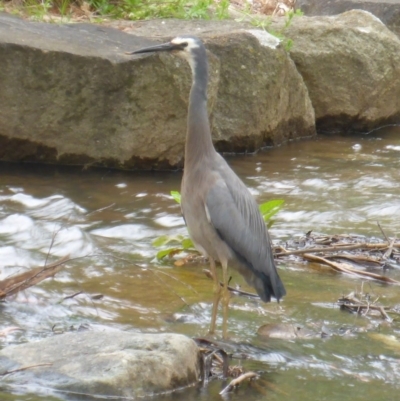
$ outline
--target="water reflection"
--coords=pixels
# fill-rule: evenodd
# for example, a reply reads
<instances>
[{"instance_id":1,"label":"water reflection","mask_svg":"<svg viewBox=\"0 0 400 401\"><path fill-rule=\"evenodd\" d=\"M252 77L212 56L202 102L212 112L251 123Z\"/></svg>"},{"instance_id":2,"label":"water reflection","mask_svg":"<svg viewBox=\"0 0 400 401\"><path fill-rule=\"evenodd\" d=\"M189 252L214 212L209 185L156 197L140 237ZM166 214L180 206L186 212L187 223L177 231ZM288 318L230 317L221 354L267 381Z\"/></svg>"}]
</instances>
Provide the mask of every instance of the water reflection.
<instances>
[{"instance_id":1,"label":"water reflection","mask_svg":"<svg viewBox=\"0 0 400 401\"><path fill-rule=\"evenodd\" d=\"M212 286L197 264L175 267L171 261L156 262L152 240L164 234L186 234L179 206L168 193L180 187L181 173L136 173L103 171L84 171L49 167L0 165L0 279L66 255L73 259L54 277L1 303L0 330L12 327L19 328L0 338L2 346L28 341L66 331L98 328L104 326L134 331L172 331L197 336L205 334L209 323ZM235 298L230 317L231 340L244 346L251 359L237 362L262 372L262 391L244 387L230 398L260 400L267 394L270 400L285 399L374 400L379 388L385 399L395 399L398 390L399 364L398 354L368 333L379 330L383 321L358 317L340 312L335 305L337 298L361 285L360 280L328 272L311 265L279 265L288 293L280 308L275 304L265 306L247 299ZM254 193L259 203L278 198L286 200L284 208L276 217L270 234L274 240L287 240L311 230L326 233L354 233L370 236L381 236L377 219L389 236L400 233L400 201L399 170L400 128L392 128L363 137L321 137L314 141L293 143L255 155L230 158L229 162ZM297 342L263 341L254 333L266 322L284 322L303 325L313 323L326 325L333 334L328 340L316 339ZM173 397L186 400L218 399L217 388L221 384L213 383L206 389L190 389ZM369 293L393 304L400 304L399 289L366 282ZM232 284L245 286L241 278L233 272ZM399 334L400 328L396 320L387 330ZM43 399L35 396L17 396L11 400ZM400 272L389 272L395 278L400 279ZM0 391L0 399L7 397ZM354 394L354 385L360 390Z\"/></svg>"}]
</instances>

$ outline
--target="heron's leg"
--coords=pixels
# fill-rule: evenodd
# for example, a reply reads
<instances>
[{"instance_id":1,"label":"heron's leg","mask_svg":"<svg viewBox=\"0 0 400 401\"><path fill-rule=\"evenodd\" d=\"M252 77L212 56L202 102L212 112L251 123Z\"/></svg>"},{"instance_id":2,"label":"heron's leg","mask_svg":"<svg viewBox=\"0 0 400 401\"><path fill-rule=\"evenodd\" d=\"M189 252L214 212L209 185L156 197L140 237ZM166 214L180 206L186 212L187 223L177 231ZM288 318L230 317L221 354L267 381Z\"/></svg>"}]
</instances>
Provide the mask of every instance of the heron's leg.
<instances>
[{"instance_id":1,"label":"heron's leg","mask_svg":"<svg viewBox=\"0 0 400 401\"><path fill-rule=\"evenodd\" d=\"M228 318L228 314L230 298L230 293L228 287L228 270L227 261L226 261L222 263L223 281L222 305L223 309L223 339L227 339Z\"/></svg>"},{"instance_id":2,"label":"heron's leg","mask_svg":"<svg viewBox=\"0 0 400 401\"><path fill-rule=\"evenodd\" d=\"M209 258L210 262L210 267L214 283L213 290L214 293L213 304L211 322L209 332L210 334L214 334L215 330L217 313L221 294L221 287L219 283L218 277L216 269L215 262L212 258Z\"/></svg>"}]
</instances>

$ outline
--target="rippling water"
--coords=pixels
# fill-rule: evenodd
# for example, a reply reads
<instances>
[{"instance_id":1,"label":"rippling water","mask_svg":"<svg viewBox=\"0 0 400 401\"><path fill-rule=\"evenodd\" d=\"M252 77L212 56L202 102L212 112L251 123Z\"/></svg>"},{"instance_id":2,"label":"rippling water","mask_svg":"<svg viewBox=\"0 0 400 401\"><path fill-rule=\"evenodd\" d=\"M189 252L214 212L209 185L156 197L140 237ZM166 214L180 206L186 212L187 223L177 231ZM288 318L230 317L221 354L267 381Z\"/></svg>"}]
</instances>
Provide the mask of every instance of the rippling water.
<instances>
[{"instance_id":1,"label":"rippling water","mask_svg":"<svg viewBox=\"0 0 400 401\"><path fill-rule=\"evenodd\" d=\"M3 347L68 331L111 327L134 331L172 331L197 336L205 334L209 323L212 286L197 264L174 268L172 261L156 262L152 240L164 234L186 234L179 206L169 194L171 190L179 190L181 173L134 173L103 170L86 171L40 166L0 165L0 280L69 254L71 260L55 277L8 299L1 305L0 330L6 330L0 338ZM386 327L381 320L358 317L341 312L333 305L341 295L361 286L361 280L302 265L279 265L288 293L280 309L274 304L265 306L235 297L230 316L230 331L233 341L252 356L244 365L248 368L264 371L259 389L243 387L231 399L262 400L267 395L270 400L359 400L396 399L399 390L400 362L398 349L372 335L378 332L398 336L400 329L398 322ZM362 137L321 137L313 141L295 142L251 156L232 157L228 161L249 187L259 202L280 198L285 200L284 209L277 215L270 233L275 242L288 240L312 230L318 233L349 233L381 237L378 220L388 236L400 235L400 128L393 127ZM281 321L304 326L327 326L335 335L328 339L291 342L271 340L266 344L254 334L261 324ZM221 383L213 383L206 389L191 389L174 395L173 399L191 400L218 399L217 391ZM391 305L400 304L399 289L366 282L369 291ZM0 399L21 400L48 400L38 395L10 395L18 389L0 389ZM241 278L233 273L233 282L243 285ZM400 272L388 272L394 278L400 279Z\"/></svg>"}]
</instances>

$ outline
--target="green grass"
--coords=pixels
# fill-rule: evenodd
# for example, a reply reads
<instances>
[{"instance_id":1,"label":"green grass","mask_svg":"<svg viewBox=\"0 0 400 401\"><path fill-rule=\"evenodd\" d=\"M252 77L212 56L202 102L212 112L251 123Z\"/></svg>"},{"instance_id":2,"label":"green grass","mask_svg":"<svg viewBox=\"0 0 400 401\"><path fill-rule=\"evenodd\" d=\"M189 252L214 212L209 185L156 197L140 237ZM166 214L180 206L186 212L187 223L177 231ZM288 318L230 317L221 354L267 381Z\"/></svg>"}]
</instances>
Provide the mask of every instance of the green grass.
<instances>
[{"instance_id":1,"label":"green grass","mask_svg":"<svg viewBox=\"0 0 400 401\"><path fill-rule=\"evenodd\" d=\"M298 10L288 12L285 17L285 21L283 27L277 31L277 30L272 29L272 25L273 19L271 16L259 15L253 15L247 11L244 12L244 16L241 20L249 20L251 24L257 28L262 29L279 39L283 45L286 51L290 52L293 45L293 40L285 36L285 30L289 27L292 22L293 18L303 16L304 14L300 9L296 9Z\"/></svg>"},{"instance_id":2,"label":"green grass","mask_svg":"<svg viewBox=\"0 0 400 401\"><path fill-rule=\"evenodd\" d=\"M90 18L104 18L138 20L161 18L196 19L224 19L228 18L228 14L229 0L116 0L22 0L20 3L13 0L0 0L0 9L22 14L39 19L45 16L57 16L71 18L90 13ZM85 13L81 12L83 9Z\"/></svg>"}]
</instances>

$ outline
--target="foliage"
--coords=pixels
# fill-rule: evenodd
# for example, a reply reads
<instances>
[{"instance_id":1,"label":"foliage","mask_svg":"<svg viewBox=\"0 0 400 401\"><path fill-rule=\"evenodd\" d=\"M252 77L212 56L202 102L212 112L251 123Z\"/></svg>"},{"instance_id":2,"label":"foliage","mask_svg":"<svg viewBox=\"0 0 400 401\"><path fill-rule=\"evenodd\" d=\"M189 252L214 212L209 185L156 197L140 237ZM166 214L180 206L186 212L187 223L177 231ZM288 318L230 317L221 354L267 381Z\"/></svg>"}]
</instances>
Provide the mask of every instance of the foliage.
<instances>
[{"instance_id":1,"label":"foliage","mask_svg":"<svg viewBox=\"0 0 400 401\"><path fill-rule=\"evenodd\" d=\"M248 14L247 17L250 17L251 21L251 24L257 27L266 31L272 35L278 38L282 43L286 51L290 51L293 45L293 40L285 36L285 31L290 25L294 17L304 16L304 13L299 9L293 11L289 11L286 15L284 26L279 30L275 30L271 27L272 23L272 16L264 17L256 17Z\"/></svg>"},{"instance_id":2,"label":"foliage","mask_svg":"<svg viewBox=\"0 0 400 401\"><path fill-rule=\"evenodd\" d=\"M172 256L176 254L187 250L191 250L195 249L191 239L182 235L178 235L172 236L165 235L158 238L153 241L153 246L157 248L164 247L168 245L170 247L158 251L156 256L159 260L164 258L166 256Z\"/></svg>"},{"instance_id":3,"label":"foliage","mask_svg":"<svg viewBox=\"0 0 400 401\"><path fill-rule=\"evenodd\" d=\"M92 19L108 17L115 18L121 18L133 20L140 20L158 18L201 19L224 19L228 18L228 14L229 0L221 0L217 2L216 0L23 0L12 8L18 8L21 12L37 19L43 19L44 16L50 14L57 14L63 17L69 17L75 15L80 16L84 14ZM0 7L3 8L3 4L7 4L12 5L11 1L4 0L0 0Z\"/></svg>"},{"instance_id":4,"label":"foliage","mask_svg":"<svg viewBox=\"0 0 400 401\"><path fill-rule=\"evenodd\" d=\"M282 208L284 201L285 200L272 200L267 202L266 202L259 205L259 209L264 220L266 224L270 223L271 218Z\"/></svg>"},{"instance_id":5,"label":"foliage","mask_svg":"<svg viewBox=\"0 0 400 401\"><path fill-rule=\"evenodd\" d=\"M52 6L52 4L50 0L37 1L38 0L25 0L23 3L25 10L33 17L38 19L42 19L44 15L48 13Z\"/></svg>"},{"instance_id":6,"label":"foliage","mask_svg":"<svg viewBox=\"0 0 400 401\"><path fill-rule=\"evenodd\" d=\"M179 204L181 203L181 194L177 191L171 191L170 193L174 200Z\"/></svg>"},{"instance_id":7,"label":"foliage","mask_svg":"<svg viewBox=\"0 0 400 401\"><path fill-rule=\"evenodd\" d=\"M171 257L178 253L186 251L191 251L195 250L194 245L190 238L182 235L165 235L158 238L153 241L153 246L157 248L163 248L162 250L158 251L156 257L160 260L167 256ZM283 207L284 200L271 200L260 205L259 209L264 220L269 226L272 225L271 218ZM181 204L181 194L177 191L171 191L170 194L177 203ZM164 247L169 246L168 249Z\"/></svg>"}]
</instances>

